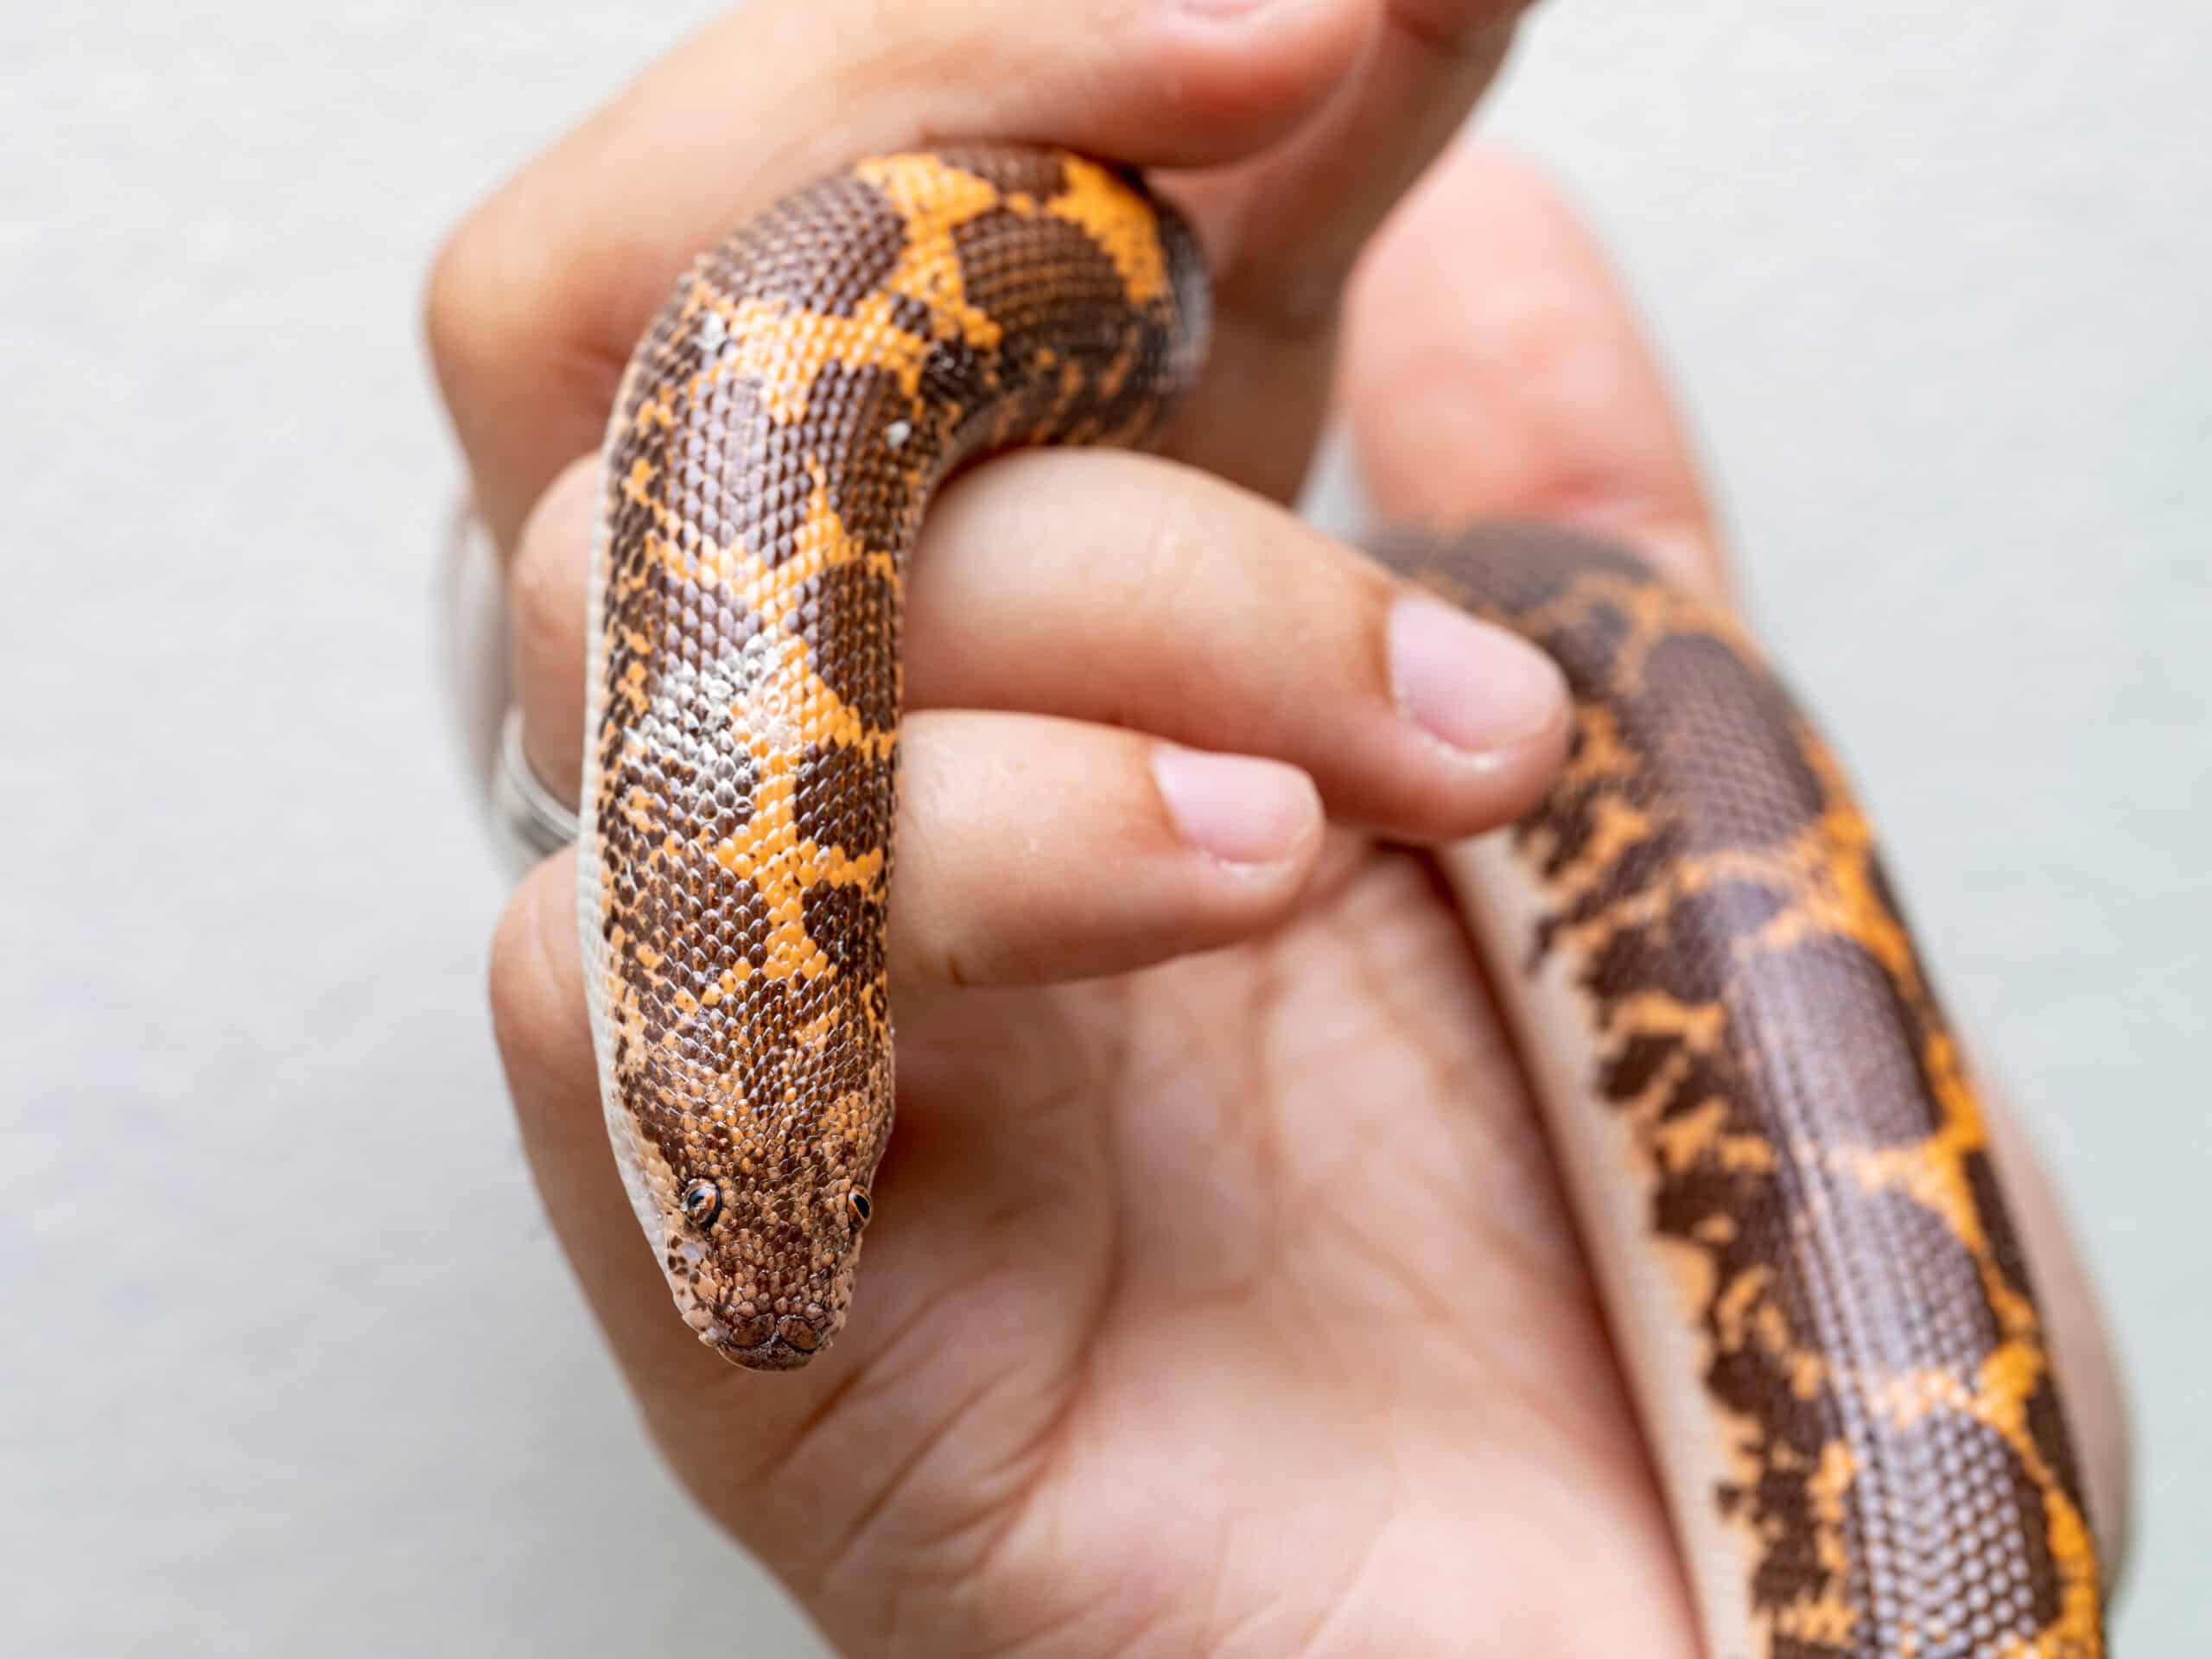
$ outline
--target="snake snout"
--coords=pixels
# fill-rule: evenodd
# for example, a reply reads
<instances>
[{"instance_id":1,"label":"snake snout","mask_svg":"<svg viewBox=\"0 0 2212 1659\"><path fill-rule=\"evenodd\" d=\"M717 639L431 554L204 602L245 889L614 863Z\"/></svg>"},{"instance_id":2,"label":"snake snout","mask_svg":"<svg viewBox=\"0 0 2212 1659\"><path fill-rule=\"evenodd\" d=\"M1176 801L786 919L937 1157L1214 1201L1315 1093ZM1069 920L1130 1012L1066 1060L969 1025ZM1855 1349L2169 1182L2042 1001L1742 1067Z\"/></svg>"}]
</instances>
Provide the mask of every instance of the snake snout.
<instances>
[{"instance_id":1,"label":"snake snout","mask_svg":"<svg viewBox=\"0 0 2212 1659\"><path fill-rule=\"evenodd\" d=\"M700 1328L700 1338L731 1362L753 1370L781 1371L799 1369L828 1346L842 1320L826 1308L817 1308L805 1314L746 1313L734 1308L724 1317L714 1319Z\"/></svg>"}]
</instances>

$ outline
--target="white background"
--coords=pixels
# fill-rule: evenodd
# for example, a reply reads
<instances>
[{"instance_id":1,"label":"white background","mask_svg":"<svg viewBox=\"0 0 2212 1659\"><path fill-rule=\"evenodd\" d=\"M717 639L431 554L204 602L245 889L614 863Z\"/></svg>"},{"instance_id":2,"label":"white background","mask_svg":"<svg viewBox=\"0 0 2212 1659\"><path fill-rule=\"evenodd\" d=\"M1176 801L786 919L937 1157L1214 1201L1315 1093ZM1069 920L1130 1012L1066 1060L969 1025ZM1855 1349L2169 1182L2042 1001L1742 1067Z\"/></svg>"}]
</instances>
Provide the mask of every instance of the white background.
<instances>
[{"instance_id":1,"label":"white background","mask_svg":"<svg viewBox=\"0 0 2212 1659\"><path fill-rule=\"evenodd\" d=\"M0 1648L29 1655L807 1653L801 1630L653 1465L557 1261L522 1172L485 1025L480 967L499 892L433 695L433 550L456 476L416 346L416 290L430 246L468 200L711 9L490 0L321 5L120 0L6 9L0 28L0 474L4 482L0 923ZM1534 28L1490 126L1569 179L1624 263L1680 378L1749 565L1761 620L1856 760L1954 994L2032 1109L2111 1292L2142 1406L2141 1551L2120 1626L2123 1654L2196 1652L2211 1624L2212 1112L2205 1085L2212 527L2212 13L2198 0L2084 4L1563 0Z\"/></svg>"}]
</instances>

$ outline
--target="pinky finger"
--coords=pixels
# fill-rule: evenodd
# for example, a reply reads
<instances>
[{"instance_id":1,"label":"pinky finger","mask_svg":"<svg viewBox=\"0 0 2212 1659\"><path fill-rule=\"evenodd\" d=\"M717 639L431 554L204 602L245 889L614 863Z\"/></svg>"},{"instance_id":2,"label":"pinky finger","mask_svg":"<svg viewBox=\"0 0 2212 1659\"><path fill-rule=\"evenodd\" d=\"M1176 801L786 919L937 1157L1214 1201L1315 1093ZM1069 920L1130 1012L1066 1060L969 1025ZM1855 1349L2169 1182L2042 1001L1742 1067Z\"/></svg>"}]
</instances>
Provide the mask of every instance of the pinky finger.
<instances>
[{"instance_id":1,"label":"pinky finger","mask_svg":"<svg viewBox=\"0 0 2212 1659\"><path fill-rule=\"evenodd\" d=\"M891 910L890 966L893 994L903 1020L925 1001L960 987L1058 982L1121 972L1239 941L1278 919L1295 903L1321 847L1323 817L1316 789L1306 772L1277 760L1193 750L1114 728L1028 715L943 712L916 715L907 721L899 865Z\"/></svg>"}]
</instances>

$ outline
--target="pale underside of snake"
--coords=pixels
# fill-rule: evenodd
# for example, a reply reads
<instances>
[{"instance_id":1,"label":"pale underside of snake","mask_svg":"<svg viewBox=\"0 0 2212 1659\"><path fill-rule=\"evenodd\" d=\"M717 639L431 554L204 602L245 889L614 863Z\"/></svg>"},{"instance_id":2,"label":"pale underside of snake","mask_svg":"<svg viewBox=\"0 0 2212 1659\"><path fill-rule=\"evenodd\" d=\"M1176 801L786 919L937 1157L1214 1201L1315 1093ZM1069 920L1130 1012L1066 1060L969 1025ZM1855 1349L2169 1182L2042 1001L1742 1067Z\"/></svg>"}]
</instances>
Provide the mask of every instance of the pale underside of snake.
<instances>
[{"instance_id":1,"label":"pale underside of snake","mask_svg":"<svg viewBox=\"0 0 2212 1659\"><path fill-rule=\"evenodd\" d=\"M2088 1659L2102 1652L2099 1573L2050 1356L1967 1073L1839 767L1737 624L1613 550L1556 533L1496 529L1383 546L1385 561L1545 646L1568 675L1577 727L1564 777L1522 825L1440 855L1520 1029L1669 1503L1711 1652L1726 1659ZM610 426L589 652L590 712L578 880L591 1014L608 1126L632 1198L685 1320L731 1361L765 1370L802 1365L840 1330L893 1114L892 1012L883 946L895 813L903 563L931 491L963 461L1014 444L1141 442L1199 369L1208 304L1196 241L1133 175L1058 152L984 145L875 158L783 202L695 264L633 356Z\"/></svg>"}]
</instances>

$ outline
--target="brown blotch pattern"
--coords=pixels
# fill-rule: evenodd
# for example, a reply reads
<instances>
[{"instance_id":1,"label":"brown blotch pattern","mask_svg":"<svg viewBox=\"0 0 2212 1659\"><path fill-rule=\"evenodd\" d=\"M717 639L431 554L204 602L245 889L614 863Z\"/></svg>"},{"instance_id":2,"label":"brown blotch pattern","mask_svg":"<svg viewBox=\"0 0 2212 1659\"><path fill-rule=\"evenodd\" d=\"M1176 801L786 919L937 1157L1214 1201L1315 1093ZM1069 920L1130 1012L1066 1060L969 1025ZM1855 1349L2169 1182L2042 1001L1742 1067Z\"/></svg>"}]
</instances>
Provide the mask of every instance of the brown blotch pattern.
<instances>
[{"instance_id":1,"label":"brown blotch pattern","mask_svg":"<svg viewBox=\"0 0 2212 1659\"><path fill-rule=\"evenodd\" d=\"M1051 151L981 147L874 158L779 205L696 263L633 356L609 430L594 611L582 902L598 1041L620 1153L684 1315L706 1340L739 1363L770 1369L800 1364L831 1341L849 1306L860 1236L852 1194L867 1191L889 1131L893 1104L892 1033L883 941L895 818L903 564L930 493L969 454L1012 444L1142 440L1161 423L1200 359L1206 315L1197 251L1186 231L1127 175ZM721 1211L703 1232L683 1216L680 1193L701 1179L717 1185Z\"/></svg>"},{"instance_id":2,"label":"brown blotch pattern","mask_svg":"<svg viewBox=\"0 0 2212 1659\"><path fill-rule=\"evenodd\" d=\"M1548 898L1527 966L1566 960L1605 1056L1592 1092L1625 1122L1656 1245L1670 1257L1732 1470L1710 1502L1741 1543L1749 1611L1765 1659L2092 1659L2103 1652L2099 1579L2074 1455L2019 1248L1989 1166L1983 1116L1842 772L1735 622L1666 585L1620 551L1555 531L1482 531L1446 550L1408 540L1382 549L1386 559L1544 646L1562 665L1576 701L1577 730L1563 779L1512 836L1521 861Z\"/></svg>"}]
</instances>

